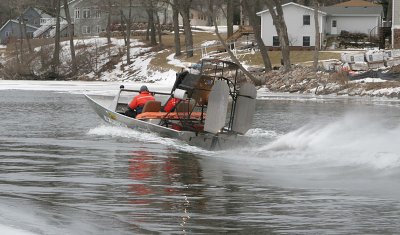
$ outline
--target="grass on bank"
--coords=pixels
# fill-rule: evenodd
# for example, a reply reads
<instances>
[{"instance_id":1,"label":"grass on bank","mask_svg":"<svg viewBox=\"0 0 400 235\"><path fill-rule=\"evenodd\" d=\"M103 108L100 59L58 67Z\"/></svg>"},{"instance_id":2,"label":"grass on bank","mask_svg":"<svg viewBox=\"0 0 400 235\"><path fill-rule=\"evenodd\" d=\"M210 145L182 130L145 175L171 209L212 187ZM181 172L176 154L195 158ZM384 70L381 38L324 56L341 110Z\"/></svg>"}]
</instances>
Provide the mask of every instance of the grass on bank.
<instances>
[{"instance_id":1,"label":"grass on bank","mask_svg":"<svg viewBox=\"0 0 400 235\"><path fill-rule=\"evenodd\" d=\"M169 64L166 58L174 52L174 36L172 32L171 34L163 35L162 41L164 50L156 55L154 59L150 62L150 66L154 69L161 70L159 69L166 70L172 69L177 71L181 69L173 65ZM185 48L184 43L184 36L181 32L180 36L182 55L176 58L189 63L195 63L199 62L202 56L201 48L201 44L207 41L218 40L217 36L215 34L208 32L194 32L193 34L194 46L195 48L193 57L187 58L184 52ZM258 67L263 67L263 63L262 58L259 52L251 53L248 51L237 53L237 57L242 63L243 61L247 65ZM292 64L312 64L314 52L312 51L291 51L290 57ZM269 51L269 57L273 66L280 66L281 55L281 51ZM340 59L340 53L323 51L319 53L319 60L336 59ZM208 52L217 50L218 46L206 48ZM228 53L222 53L221 57L229 57ZM139 39L144 41L144 37L140 37ZM226 35L222 35L224 39Z\"/></svg>"}]
</instances>

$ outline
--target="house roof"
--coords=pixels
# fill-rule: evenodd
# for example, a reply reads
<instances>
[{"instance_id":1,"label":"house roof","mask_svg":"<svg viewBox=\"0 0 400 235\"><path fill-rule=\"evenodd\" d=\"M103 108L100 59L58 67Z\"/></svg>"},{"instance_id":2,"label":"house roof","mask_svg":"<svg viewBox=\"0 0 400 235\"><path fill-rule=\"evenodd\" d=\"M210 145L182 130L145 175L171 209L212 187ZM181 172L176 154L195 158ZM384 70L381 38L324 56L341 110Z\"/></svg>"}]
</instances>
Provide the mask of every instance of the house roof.
<instances>
[{"instance_id":1,"label":"house roof","mask_svg":"<svg viewBox=\"0 0 400 235\"><path fill-rule=\"evenodd\" d=\"M35 7L28 7L28 9L27 7L23 13L23 15L30 9L32 9L38 13L42 18L52 18L52 16L43 10Z\"/></svg>"},{"instance_id":2,"label":"house roof","mask_svg":"<svg viewBox=\"0 0 400 235\"><path fill-rule=\"evenodd\" d=\"M368 7L366 6L362 7L358 7L352 6L354 7L341 6L333 5L335 6L322 7L321 9L326 12L330 15L377 15L382 15L383 11L383 10L382 6L376 5Z\"/></svg>"},{"instance_id":3,"label":"house roof","mask_svg":"<svg viewBox=\"0 0 400 235\"><path fill-rule=\"evenodd\" d=\"M19 23L19 21L15 20L8 20L0 29L1 32L5 26L11 22L12 23L20 24ZM37 30L39 28L34 26L33 25L27 24L26 24L27 27L30 27Z\"/></svg>"},{"instance_id":4,"label":"house roof","mask_svg":"<svg viewBox=\"0 0 400 235\"><path fill-rule=\"evenodd\" d=\"M293 5L298 7L313 11L314 11L314 9L303 5L292 2L288 2L290 3L283 4L282 7L283 8L287 6ZM269 10L268 9L255 13L259 16L264 13L269 12ZM324 15L326 15L326 12L324 12L319 10L318 12Z\"/></svg>"},{"instance_id":5,"label":"house roof","mask_svg":"<svg viewBox=\"0 0 400 235\"><path fill-rule=\"evenodd\" d=\"M337 6L358 7L367 7L380 6L374 3L362 0L350 0L350 1L339 3L332 6Z\"/></svg>"},{"instance_id":6,"label":"house roof","mask_svg":"<svg viewBox=\"0 0 400 235\"><path fill-rule=\"evenodd\" d=\"M49 14L43 10L42 10L38 8L32 8L34 9L39 13L42 18L52 18L53 16Z\"/></svg>"}]
</instances>

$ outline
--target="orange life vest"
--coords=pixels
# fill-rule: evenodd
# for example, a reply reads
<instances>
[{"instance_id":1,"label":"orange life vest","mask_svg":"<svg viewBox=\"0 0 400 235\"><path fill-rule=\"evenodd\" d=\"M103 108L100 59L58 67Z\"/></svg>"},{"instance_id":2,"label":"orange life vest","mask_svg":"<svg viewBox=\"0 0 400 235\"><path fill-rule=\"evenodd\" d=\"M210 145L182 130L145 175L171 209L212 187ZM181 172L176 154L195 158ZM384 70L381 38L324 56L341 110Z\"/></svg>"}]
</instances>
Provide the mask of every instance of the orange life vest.
<instances>
[{"instance_id":1,"label":"orange life vest","mask_svg":"<svg viewBox=\"0 0 400 235\"><path fill-rule=\"evenodd\" d=\"M129 103L129 107L133 110L137 108L138 107L143 107L147 101L154 101L155 99L149 92L145 91L143 92L142 92L138 95L134 97L132 101Z\"/></svg>"}]
</instances>

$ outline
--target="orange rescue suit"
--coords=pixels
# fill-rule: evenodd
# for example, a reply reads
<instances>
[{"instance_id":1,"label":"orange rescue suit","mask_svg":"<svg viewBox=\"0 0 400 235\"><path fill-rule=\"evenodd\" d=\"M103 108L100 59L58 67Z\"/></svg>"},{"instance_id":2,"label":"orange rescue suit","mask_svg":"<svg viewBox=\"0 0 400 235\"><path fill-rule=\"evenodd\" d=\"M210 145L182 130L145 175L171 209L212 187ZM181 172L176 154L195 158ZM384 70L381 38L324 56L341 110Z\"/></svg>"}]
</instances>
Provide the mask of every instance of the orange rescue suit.
<instances>
[{"instance_id":1,"label":"orange rescue suit","mask_svg":"<svg viewBox=\"0 0 400 235\"><path fill-rule=\"evenodd\" d=\"M167 103L164 108L165 113L166 112L170 112L173 111L173 110L175 107L178 102L179 104L180 99L176 98L171 98Z\"/></svg>"},{"instance_id":2,"label":"orange rescue suit","mask_svg":"<svg viewBox=\"0 0 400 235\"><path fill-rule=\"evenodd\" d=\"M153 101L156 99L149 93L151 92L144 91L139 94L140 95L135 96L131 102L129 103L129 107L133 110L137 108L138 107L143 107L147 101Z\"/></svg>"}]
</instances>

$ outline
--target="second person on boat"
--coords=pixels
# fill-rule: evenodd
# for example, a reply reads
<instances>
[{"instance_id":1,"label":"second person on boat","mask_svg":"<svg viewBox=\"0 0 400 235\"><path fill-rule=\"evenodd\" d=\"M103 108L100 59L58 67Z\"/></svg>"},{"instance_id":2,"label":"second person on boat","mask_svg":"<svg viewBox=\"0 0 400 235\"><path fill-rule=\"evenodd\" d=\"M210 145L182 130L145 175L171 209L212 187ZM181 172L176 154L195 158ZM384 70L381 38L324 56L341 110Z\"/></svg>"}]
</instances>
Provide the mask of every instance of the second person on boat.
<instances>
[{"instance_id":1,"label":"second person on boat","mask_svg":"<svg viewBox=\"0 0 400 235\"><path fill-rule=\"evenodd\" d=\"M143 85L140 89L139 94L133 98L133 99L129 104L127 109L124 115L135 118L136 116L137 115L141 113L146 102L149 101L153 101L155 100L154 96L150 93L147 87L148 86Z\"/></svg>"}]
</instances>

